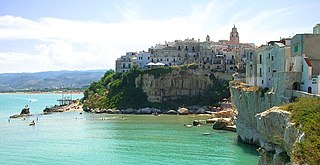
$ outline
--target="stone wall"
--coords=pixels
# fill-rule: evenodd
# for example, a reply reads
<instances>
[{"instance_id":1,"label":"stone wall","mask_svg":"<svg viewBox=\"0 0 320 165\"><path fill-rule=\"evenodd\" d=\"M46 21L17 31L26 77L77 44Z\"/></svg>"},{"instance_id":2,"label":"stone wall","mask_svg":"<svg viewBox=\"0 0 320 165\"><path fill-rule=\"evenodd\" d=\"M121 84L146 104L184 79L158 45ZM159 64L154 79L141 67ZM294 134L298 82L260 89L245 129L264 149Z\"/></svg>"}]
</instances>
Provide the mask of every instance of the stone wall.
<instances>
[{"instance_id":1,"label":"stone wall","mask_svg":"<svg viewBox=\"0 0 320 165\"><path fill-rule=\"evenodd\" d=\"M301 76L302 78L302 73L300 72L277 72L275 73L274 74L274 78L273 85L272 85L274 88L274 92L278 93L282 95L284 95L285 91L287 90L291 90L293 86L293 83L298 82L300 85Z\"/></svg>"},{"instance_id":2,"label":"stone wall","mask_svg":"<svg viewBox=\"0 0 320 165\"><path fill-rule=\"evenodd\" d=\"M320 95L312 94L302 91L290 90L286 90L285 92L285 96L289 98L297 98L306 97L311 98L320 97Z\"/></svg>"},{"instance_id":3,"label":"stone wall","mask_svg":"<svg viewBox=\"0 0 320 165\"><path fill-rule=\"evenodd\" d=\"M178 97L185 96L193 96L204 93L208 89L210 88L213 83L209 75L214 74L209 71L204 70L200 69L175 69L170 73L166 74L159 77L155 77L154 75L148 74L138 75L140 76L136 78L135 83L137 87L141 84L142 89L147 95L148 101L153 102L161 102L166 100L164 99L174 99Z\"/></svg>"}]
</instances>

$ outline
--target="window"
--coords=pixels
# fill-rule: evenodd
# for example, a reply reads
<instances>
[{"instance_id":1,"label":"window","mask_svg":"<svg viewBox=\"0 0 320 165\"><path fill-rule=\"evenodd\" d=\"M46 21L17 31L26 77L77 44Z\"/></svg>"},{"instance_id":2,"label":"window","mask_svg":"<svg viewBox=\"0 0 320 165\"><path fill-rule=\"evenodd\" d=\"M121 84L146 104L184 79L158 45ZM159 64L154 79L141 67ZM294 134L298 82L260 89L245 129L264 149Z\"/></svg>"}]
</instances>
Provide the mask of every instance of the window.
<instances>
[{"instance_id":1,"label":"window","mask_svg":"<svg viewBox=\"0 0 320 165\"><path fill-rule=\"evenodd\" d=\"M262 80L262 84L264 84L264 80Z\"/></svg>"},{"instance_id":2,"label":"window","mask_svg":"<svg viewBox=\"0 0 320 165\"><path fill-rule=\"evenodd\" d=\"M270 59L270 54L269 52L268 59Z\"/></svg>"},{"instance_id":3,"label":"window","mask_svg":"<svg viewBox=\"0 0 320 165\"><path fill-rule=\"evenodd\" d=\"M274 59L274 56L271 57L273 62Z\"/></svg>"},{"instance_id":4,"label":"window","mask_svg":"<svg viewBox=\"0 0 320 165\"><path fill-rule=\"evenodd\" d=\"M185 46L185 50L188 50L188 46Z\"/></svg>"},{"instance_id":5,"label":"window","mask_svg":"<svg viewBox=\"0 0 320 165\"><path fill-rule=\"evenodd\" d=\"M129 68L131 68L131 64L129 62L128 67Z\"/></svg>"},{"instance_id":6,"label":"window","mask_svg":"<svg viewBox=\"0 0 320 165\"><path fill-rule=\"evenodd\" d=\"M262 68L259 68L259 77L262 77Z\"/></svg>"},{"instance_id":7,"label":"window","mask_svg":"<svg viewBox=\"0 0 320 165\"><path fill-rule=\"evenodd\" d=\"M180 50L181 50L181 47L179 45L177 49Z\"/></svg>"},{"instance_id":8,"label":"window","mask_svg":"<svg viewBox=\"0 0 320 165\"><path fill-rule=\"evenodd\" d=\"M125 64L123 62L122 68L125 68Z\"/></svg>"},{"instance_id":9,"label":"window","mask_svg":"<svg viewBox=\"0 0 320 165\"><path fill-rule=\"evenodd\" d=\"M146 58L149 60L150 58L151 57Z\"/></svg>"},{"instance_id":10,"label":"window","mask_svg":"<svg viewBox=\"0 0 320 165\"><path fill-rule=\"evenodd\" d=\"M262 55L260 55L259 62L261 65L262 63Z\"/></svg>"},{"instance_id":11,"label":"window","mask_svg":"<svg viewBox=\"0 0 320 165\"><path fill-rule=\"evenodd\" d=\"M294 48L294 53L296 53L300 50L299 49L298 45L295 45Z\"/></svg>"}]
</instances>

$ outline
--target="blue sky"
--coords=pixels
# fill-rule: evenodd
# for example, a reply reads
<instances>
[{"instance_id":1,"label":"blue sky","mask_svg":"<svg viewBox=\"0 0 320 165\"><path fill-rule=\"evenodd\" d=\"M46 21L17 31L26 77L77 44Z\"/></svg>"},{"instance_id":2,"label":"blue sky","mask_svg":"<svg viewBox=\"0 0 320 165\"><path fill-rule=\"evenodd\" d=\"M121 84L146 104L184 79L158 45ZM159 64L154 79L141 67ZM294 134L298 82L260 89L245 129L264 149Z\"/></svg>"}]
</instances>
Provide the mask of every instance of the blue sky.
<instances>
[{"instance_id":1,"label":"blue sky","mask_svg":"<svg viewBox=\"0 0 320 165\"><path fill-rule=\"evenodd\" d=\"M295 0L286 1L272 0L266 1L258 0L254 1L242 0L165 0L158 1L154 0L51 0L0 0L0 73L17 72L32 72L54 70L80 70L103 69L114 69L115 59L129 51L147 50L150 46L167 41L190 38L205 40L205 36L209 34L212 40L228 39L233 24L237 26L240 37L240 42L253 43L260 45L272 40L277 40L281 37L288 37L298 33L311 33L314 25L320 22L319 16L320 1L314 0L299 1Z\"/></svg>"}]
</instances>

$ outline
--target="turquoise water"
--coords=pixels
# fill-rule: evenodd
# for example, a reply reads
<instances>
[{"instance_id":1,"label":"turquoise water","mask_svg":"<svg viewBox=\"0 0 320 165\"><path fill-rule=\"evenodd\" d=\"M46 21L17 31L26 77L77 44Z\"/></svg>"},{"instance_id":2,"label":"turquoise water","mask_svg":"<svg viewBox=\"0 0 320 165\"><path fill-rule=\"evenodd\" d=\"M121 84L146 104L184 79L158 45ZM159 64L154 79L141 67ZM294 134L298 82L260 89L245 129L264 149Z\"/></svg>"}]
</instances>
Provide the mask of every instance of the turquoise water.
<instances>
[{"instance_id":1,"label":"turquoise water","mask_svg":"<svg viewBox=\"0 0 320 165\"><path fill-rule=\"evenodd\" d=\"M195 116L177 116L127 115L89 114L85 113L81 114L74 112L58 113L50 115L38 115L24 119L13 119L8 123L8 116L19 112L24 105L28 103L32 113L40 113L46 106L57 104L55 100L59 99L62 95L34 95L0 94L0 164L246 164L258 164L258 157L254 147L242 144L237 142L236 133L223 131L212 130L210 126L206 126L187 128L182 124L188 124L197 119L203 119L203 117ZM37 121L35 126L29 126L28 123L33 120ZM73 97L80 97L83 95L76 95ZM210 133L210 135L203 135L203 133Z\"/></svg>"}]
</instances>

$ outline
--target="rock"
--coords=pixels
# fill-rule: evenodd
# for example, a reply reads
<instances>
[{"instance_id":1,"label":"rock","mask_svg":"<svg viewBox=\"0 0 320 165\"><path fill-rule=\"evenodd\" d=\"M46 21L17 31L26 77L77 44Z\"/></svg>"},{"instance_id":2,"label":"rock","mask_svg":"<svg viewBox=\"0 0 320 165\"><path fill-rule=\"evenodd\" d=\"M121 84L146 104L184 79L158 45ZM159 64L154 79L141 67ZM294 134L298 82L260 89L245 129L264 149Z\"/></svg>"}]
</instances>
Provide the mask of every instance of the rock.
<instances>
[{"instance_id":1,"label":"rock","mask_svg":"<svg viewBox=\"0 0 320 165\"><path fill-rule=\"evenodd\" d=\"M193 122L193 126L197 126L201 124L200 123L198 120L194 120Z\"/></svg>"},{"instance_id":2,"label":"rock","mask_svg":"<svg viewBox=\"0 0 320 165\"><path fill-rule=\"evenodd\" d=\"M174 110L170 110L166 113L168 114L172 114L174 115L178 114L178 112Z\"/></svg>"},{"instance_id":3,"label":"rock","mask_svg":"<svg viewBox=\"0 0 320 165\"><path fill-rule=\"evenodd\" d=\"M115 114L119 113L119 110L112 109L108 109L107 108L106 113L111 114Z\"/></svg>"},{"instance_id":4,"label":"rock","mask_svg":"<svg viewBox=\"0 0 320 165\"><path fill-rule=\"evenodd\" d=\"M186 108L180 108L176 111L181 115L188 115L189 114L189 110Z\"/></svg>"},{"instance_id":5,"label":"rock","mask_svg":"<svg viewBox=\"0 0 320 165\"><path fill-rule=\"evenodd\" d=\"M228 118L232 117L232 112L233 114L232 110L226 110L222 111L216 112L213 113L215 117L220 118Z\"/></svg>"},{"instance_id":6,"label":"rock","mask_svg":"<svg viewBox=\"0 0 320 165\"><path fill-rule=\"evenodd\" d=\"M189 113L194 113L195 114L198 110L202 108L202 107L195 105L186 107L189 111Z\"/></svg>"},{"instance_id":7,"label":"rock","mask_svg":"<svg viewBox=\"0 0 320 165\"><path fill-rule=\"evenodd\" d=\"M224 129L226 129L224 128L228 125L228 121L224 119L219 119L213 123L213 127L211 128L219 130Z\"/></svg>"},{"instance_id":8,"label":"rock","mask_svg":"<svg viewBox=\"0 0 320 165\"><path fill-rule=\"evenodd\" d=\"M156 108L151 108L151 112L154 113L162 113L164 112L160 109Z\"/></svg>"},{"instance_id":9,"label":"rock","mask_svg":"<svg viewBox=\"0 0 320 165\"><path fill-rule=\"evenodd\" d=\"M151 114L152 112L151 108L147 107L146 108L142 108L138 109L136 113L139 114Z\"/></svg>"},{"instance_id":10,"label":"rock","mask_svg":"<svg viewBox=\"0 0 320 165\"><path fill-rule=\"evenodd\" d=\"M197 110L196 113L197 114L206 114L206 110L203 108L201 108Z\"/></svg>"},{"instance_id":11,"label":"rock","mask_svg":"<svg viewBox=\"0 0 320 165\"><path fill-rule=\"evenodd\" d=\"M197 69L196 71L192 69L175 69L172 72L165 74L159 76L161 77L157 77L151 74L144 74L140 75L135 79L135 83L136 87L141 87L142 91L146 93L148 101L153 102L161 102L165 99L169 99L178 98L186 96L193 96L201 94L205 92L210 88L213 83L209 76L203 76L213 74L209 71L204 69Z\"/></svg>"},{"instance_id":12,"label":"rock","mask_svg":"<svg viewBox=\"0 0 320 165\"><path fill-rule=\"evenodd\" d=\"M30 109L27 104L21 111L20 115L29 115L30 113Z\"/></svg>"},{"instance_id":13,"label":"rock","mask_svg":"<svg viewBox=\"0 0 320 165\"><path fill-rule=\"evenodd\" d=\"M132 108L130 108L120 111L124 114L132 114L136 113L136 110Z\"/></svg>"}]
</instances>

